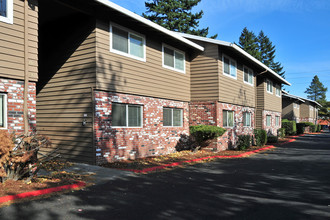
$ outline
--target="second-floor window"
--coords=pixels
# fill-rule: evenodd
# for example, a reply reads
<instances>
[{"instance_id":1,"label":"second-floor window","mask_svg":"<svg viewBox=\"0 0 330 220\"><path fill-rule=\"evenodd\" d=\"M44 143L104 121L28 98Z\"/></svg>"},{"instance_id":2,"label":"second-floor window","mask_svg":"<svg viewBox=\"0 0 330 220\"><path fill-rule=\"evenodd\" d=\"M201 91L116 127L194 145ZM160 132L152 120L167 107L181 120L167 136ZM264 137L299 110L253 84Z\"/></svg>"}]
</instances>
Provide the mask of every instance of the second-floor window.
<instances>
[{"instance_id":1,"label":"second-floor window","mask_svg":"<svg viewBox=\"0 0 330 220\"><path fill-rule=\"evenodd\" d=\"M243 126L250 127L251 125L251 113L249 112L244 112L243 115Z\"/></svg>"},{"instance_id":2,"label":"second-floor window","mask_svg":"<svg viewBox=\"0 0 330 220\"><path fill-rule=\"evenodd\" d=\"M163 45L163 66L167 68L181 72L185 73L185 56L184 52L182 52L173 48L169 46Z\"/></svg>"},{"instance_id":3,"label":"second-floor window","mask_svg":"<svg viewBox=\"0 0 330 220\"><path fill-rule=\"evenodd\" d=\"M183 118L182 109L172 108L163 108L163 126L174 127L181 127L183 124Z\"/></svg>"},{"instance_id":4,"label":"second-floor window","mask_svg":"<svg viewBox=\"0 0 330 220\"><path fill-rule=\"evenodd\" d=\"M271 126L271 115L267 115L266 118L266 126Z\"/></svg>"},{"instance_id":5,"label":"second-floor window","mask_svg":"<svg viewBox=\"0 0 330 220\"><path fill-rule=\"evenodd\" d=\"M13 0L0 0L0 21L12 24L13 22Z\"/></svg>"},{"instance_id":6,"label":"second-floor window","mask_svg":"<svg viewBox=\"0 0 330 220\"><path fill-rule=\"evenodd\" d=\"M276 85L276 89L275 90L276 96L280 97L281 96L280 85Z\"/></svg>"},{"instance_id":7,"label":"second-floor window","mask_svg":"<svg viewBox=\"0 0 330 220\"><path fill-rule=\"evenodd\" d=\"M142 127L142 106L140 105L127 104L117 103L112 103L112 126L115 127Z\"/></svg>"},{"instance_id":8,"label":"second-floor window","mask_svg":"<svg viewBox=\"0 0 330 220\"><path fill-rule=\"evenodd\" d=\"M116 53L133 58L140 60L145 61L145 37L142 35L135 33L132 32L125 28L115 25L110 25L110 36L111 42L110 51Z\"/></svg>"},{"instance_id":9,"label":"second-floor window","mask_svg":"<svg viewBox=\"0 0 330 220\"><path fill-rule=\"evenodd\" d=\"M223 127L233 127L234 125L234 113L233 111L223 110Z\"/></svg>"},{"instance_id":10,"label":"second-floor window","mask_svg":"<svg viewBox=\"0 0 330 220\"><path fill-rule=\"evenodd\" d=\"M7 126L7 95L5 94L0 94L0 129L2 128L6 128Z\"/></svg>"},{"instance_id":11,"label":"second-floor window","mask_svg":"<svg viewBox=\"0 0 330 220\"><path fill-rule=\"evenodd\" d=\"M273 93L273 82L267 79L266 83L267 85L267 92L274 94Z\"/></svg>"},{"instance_id":12,"label":"second-floor window","mask_svg":"<svg viewBox=\"0 0 330 220\"><path fill-rule=\"evenodd\" d=\"M236 61L224 55L223 58L223 74L226 75L227 75L236 79L237 78L237 74Z\"/></svg>"},{"instance_id":13,"label":"second-floor window","mask_svg":"<svg viewBox=\"0 0 330 220\"><path fill-rule=\"evenodd\" d=\"M246 67L243 68L244 72L244 82L248 83L249 84L253 85L253 71L250 69Z\"/></svg>"}]
</instances>

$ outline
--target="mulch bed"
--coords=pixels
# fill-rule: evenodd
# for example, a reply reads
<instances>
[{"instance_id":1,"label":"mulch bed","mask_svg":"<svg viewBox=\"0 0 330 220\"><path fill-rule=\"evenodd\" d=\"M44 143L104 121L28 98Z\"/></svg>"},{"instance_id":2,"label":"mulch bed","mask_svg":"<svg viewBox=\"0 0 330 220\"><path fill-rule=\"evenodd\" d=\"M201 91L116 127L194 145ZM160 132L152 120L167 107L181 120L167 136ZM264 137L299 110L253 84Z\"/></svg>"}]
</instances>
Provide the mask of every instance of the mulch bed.
<instances>
[{"instance_id":1,"label":"mulch bed","mask_svg":"<svg viewBox=\"0 0 330 220\"><path fill-rule=\"evenodd\" d=\"M192 160L205 157L214 156L233 156L237 155L269 146L267 145L263 147L254 146L244 150L228 150L217 152L213 152L201 150L196 152L188 151L184 151L176 152L171 154L151 157L135 159L136 160L127 160L104 164L100 166L111 168L123 169L132 170L130 169L138 170L142 170L148 168L169 164L177 162L181 162L189 160ZM194 163L199 163L214 160L213 158L202 160L203 161L193 162Z\"/></svg>"},{"instance_id":2,"label":"mulch bed","mask_svg":"<svg viewBox=\"0 0 330 220\"><path fill-rule=\"evenodd\" d=\"M1 184L0 185L0 197L10 196L29 192L57 187L79 183L89 178L89 176L85 176L69 172L63 171L64 168L74 165L71 163L57 160L53 160L55 161L48 162L42 165L42 168L50 173L50 175L44 176L39 175L35 177L33 177L31 181L27 183L26 180L17 180L19 181L8 180ZM0 206L8 205L14 202L18 202L15 200L3 203L1 203ZM64 190L60 192L55 193L62 193L68 191L81 189L83 187L77 187L76 189ZM34 197L30 197L28 198L18 200L22 201L34 199ZM38 198L43 197L47 197L50 195L46 195L38 196Z\"/></svg>"}]
</instances>

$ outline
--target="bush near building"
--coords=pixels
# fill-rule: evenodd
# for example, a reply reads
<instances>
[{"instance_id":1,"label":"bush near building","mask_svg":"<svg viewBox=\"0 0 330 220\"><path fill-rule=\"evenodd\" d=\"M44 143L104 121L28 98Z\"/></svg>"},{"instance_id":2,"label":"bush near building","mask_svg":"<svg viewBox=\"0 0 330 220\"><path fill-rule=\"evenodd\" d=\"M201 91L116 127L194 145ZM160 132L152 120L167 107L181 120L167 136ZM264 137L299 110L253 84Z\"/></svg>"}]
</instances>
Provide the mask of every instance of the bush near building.
<instances>
[{"instance_id":1,"label":"bush near building","mask_svg":"<svg viewBox=\"0 0 330 220\"><path fill-rule=\"evenodd\" d=\"M254 133L257 147L258 146L264 146L267 142L267 134L266 130L260 129L254 129Z\"/></svg>"},{"instance_id":2,"label":"bush near building","mask_svg":"<svg viewBox=\"0 0 330 220\"><path fill-rule=\"evenodd\" d=\"M283 119L282 122L282 128L286 129L285 130L285 134L288 135L295 135L296 133L296 122L294 121L290 121L286 119Z\"/></svg>"}]
</instances>

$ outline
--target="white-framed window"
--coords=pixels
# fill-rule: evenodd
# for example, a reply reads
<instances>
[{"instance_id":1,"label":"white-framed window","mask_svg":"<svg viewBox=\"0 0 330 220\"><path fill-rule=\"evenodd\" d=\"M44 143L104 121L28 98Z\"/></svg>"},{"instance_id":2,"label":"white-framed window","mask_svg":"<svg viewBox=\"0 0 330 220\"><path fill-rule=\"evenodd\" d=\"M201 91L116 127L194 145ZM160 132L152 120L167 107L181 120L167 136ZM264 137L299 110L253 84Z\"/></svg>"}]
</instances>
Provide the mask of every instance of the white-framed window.
<instances>
[{"instance_id":1,"label":"white-framed window","mask_svg":"<svg viewBox=\"0 0 330 220\"><path fill-rule=\"evenodd\" d=\"M0 129L6 129L7 127L7 94L0 93Z\"/></svg>"},{"instance_id":2,"label":"white-framed window","mask_svg":"<svg viewBox=\"0 0 330 220\"><path fill-rule=\"evenodd\" d=\"M273 94L273 82L267 79L266 81L267 87L267 92Z\"/></svg>"},{"instance_id":3,"label":"white-framed window","mask_svg":"<svg viewBox=\"0 0 330 220\"><path fill-rule=\"evenodd\" d=\"M183 125L183 111L182 109L174 108L168 108L164 107L163 110L163 126L168 127L182 127Z\"/></svg>"},{"instance_id":4,"label":"white-framed window","mask_svg":"<svg viewBox=\"0 0 330 220\"><path fill-rule=\"evenodd\" d=\"M163 67L180 72L185 73L185 53L176 49L165 44L162 45L163 63Z\"/></svg>"},{"instance_id":5,"label":"white-framed window","mask_svg":"<svg viewBox=\"0 0 330 220\"><path fill-rule=\"evenodd\" d=\"M13 0L0 0L0 21L11 24L13 24Z\"/></svg>"},{"instance_id":6,"label":"white-framed window","mask_svg":"<svg viewBox=\"0 0 330 220\"><path fill-rule=\"evenodd\" d=\"M223 127L233 127L234 125L234 113L233 111L223 110Z\"/></svg>"},{"instance_id":7,"label":"white-framed window","mask_svg":"<svg viewBox=\"0 0 330 220\"><path fill-rule=\"evenodd\" d=\"M112 127L142 127L142 121L143 115L142 106L140 105L130 104L116 103L112 103Z\"/></svg>"},{"instance_id":8,"label":"white-framed window","mask_svg":"<svg viewBox=\"0 0 330 220\"><path fill-rule=\"evenodd\" d=\"M223 55L223 74L231 77L235 79L237 79L237 65L236 61L225 55Z\"/></svg>"},{"instance_id":9,"label":"white-framed window","mask_svg":"<svg viewBox=\"0 0 330 220\"><path fill-rule=\"evenodd\" d=\"M244 82L248 84L253 85L253 72L250 68L243 66L244 77L242 78L244 78Z\"/></svg>"},{"instance_id":10,"label":"white-framed window","mask_svg":"<svg viewBox=\"0 0 330 220\"><path fill-rule=\"evenodd\" d=\"M126 28L120 26L116 24L110 23L110 51L121 55L133 58L138 60L145 61L146 61L146 43L145 36L141 34L132 31Z\"/></svg>"},{"instance_id":11,"label":"white-framed window","mask_svg":"<svg viewBox=\"0 0 330 220\"><path fill-rule=\"evenodd\" d=\"M266 118L266 126L271 126L271 115L267 115Z\"/></svg>"},{"instance_id":12,"label":"white-framed window","mask_svg":"<svg viewBox=\"0 0 330 220\"><path fill-rule=\"evenodd\" d=\"M247 127L251 127L251 113L249 112L243 112L243 126Z\"/></svg>"},{"instance_id":13,"label":"white-framed window","mask_svg":"<svg viewBox=\"0 0 330 220\"><path fill-rule=\"evenodd\" d=\"M277 116L275 118L275 124L276 126L280 126L280 118L281 117Z\"/></svg>"},{"instance_id":14,"label":"white-framed window","mask_svg":"<svg viewBox=\"0 0 330 220\"><path fill-rule=\"evenodd\" d=\"M300 104L296 104L298 110L300 108Z\"/></svg>"},{"instance_id":15,"label":"white-framed window","mask_svg":"<svg viewBox=\"0 0 330 220\"><path fill-rule=\"evenodd\" d=\"M276 96L280 97L281 95L280 85L276 85L275 88L275 92Z\"/></svg>"}]
</instances>

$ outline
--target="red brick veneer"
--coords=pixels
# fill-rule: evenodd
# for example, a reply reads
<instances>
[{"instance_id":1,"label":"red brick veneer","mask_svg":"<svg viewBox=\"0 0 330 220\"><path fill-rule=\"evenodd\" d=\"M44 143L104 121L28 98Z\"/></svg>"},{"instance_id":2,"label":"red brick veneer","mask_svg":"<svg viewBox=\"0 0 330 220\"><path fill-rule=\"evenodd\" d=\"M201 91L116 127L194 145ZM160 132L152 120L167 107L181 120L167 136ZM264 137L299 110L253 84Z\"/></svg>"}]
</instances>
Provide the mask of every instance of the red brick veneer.
<instances>
[{"instance_id":1,"label":"red brick veneer","mask_svg":"<svg viewBox=\"0 0 330 220\"><path fill-rule=\"evenodd\" d=\"M95 131L96 163L99 164L118 160L139 158L157 155L169 154L175 151L175 147L181 135L189 135L189 123L188 119L189 115L189 108L187 102L183 102L147 97L123 94L100 91L95 91L95 119L94 123ZM111 116L112 102L121 103L138 104L143 106L143 128L111 128ZM163 107L173 107L183 109L183 127L163 127Z\"/></svg>"},{"instance_id":2,"label":"red brick veneer","mask_svg":"<svg viewBox=\"0 0 330 220\"><path fill-rule=\"evenodd\" d=\"M254 122L255 114L255 110L254 108L237 105L230 104L213 101L208 102L191 102L189 106L190 110L190 125L206 124L207 125L215 125L223 127L223 110L227 110L234 111L234 127L228 128L226 133L222 136L218 138L216 142L212 143L210 147L215 148L218 150L224 150L236 146L237 144L238 135L253 135L253 130L255 126ZM251 112L251 127L243 127L243 112Z\"/></svg>"},{"instance_id":3,"label":"red brick veneer","mask_svg":"<svg viewBox=\"0 0 330 220\"><path fill-rule=\"evenodd\" d=\"M12 132L19 133L23 133L24 131L23 109L24 97L24 81L15 80L0 78L0 93L7 94L7 129L11 134ZM29 131L35 130L36 126L36 84L31 82L29 83L28 102L28 113L29 127Z\"/></svg>"}]
</instances>

